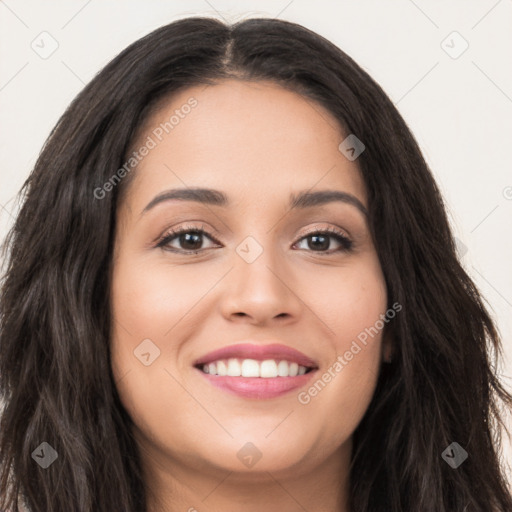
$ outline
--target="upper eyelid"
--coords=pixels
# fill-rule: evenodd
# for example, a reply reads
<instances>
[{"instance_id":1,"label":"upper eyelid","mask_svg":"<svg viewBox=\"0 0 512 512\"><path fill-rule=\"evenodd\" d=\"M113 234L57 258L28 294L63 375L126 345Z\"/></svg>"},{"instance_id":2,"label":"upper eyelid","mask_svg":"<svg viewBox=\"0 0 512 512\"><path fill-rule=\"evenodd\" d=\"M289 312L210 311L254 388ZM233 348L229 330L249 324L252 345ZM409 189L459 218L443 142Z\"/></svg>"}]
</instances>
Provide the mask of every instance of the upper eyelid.
<instances>
[{"instance_id":1,"label":"upper eyelid","mask_svg":"<svg viewBox=\"0 0 512 512\"><path fill-rule=\"evenodd\" d=\"M221 236L217 230L208 228L204 225L198 226L189 225L185 224L176 228L170 228L164 231L163 235L158 239L164 238L169 235L169 236L178 234L183 232L194 231L201 232L208 236L216 237ZM348 238L350 238L350 236L347 231L347 230L339 227L327 226L322 227L316 227L308 228L306 232L302 236L318 232L328 231L343 234Z\"/></svg>"}]
</instances>

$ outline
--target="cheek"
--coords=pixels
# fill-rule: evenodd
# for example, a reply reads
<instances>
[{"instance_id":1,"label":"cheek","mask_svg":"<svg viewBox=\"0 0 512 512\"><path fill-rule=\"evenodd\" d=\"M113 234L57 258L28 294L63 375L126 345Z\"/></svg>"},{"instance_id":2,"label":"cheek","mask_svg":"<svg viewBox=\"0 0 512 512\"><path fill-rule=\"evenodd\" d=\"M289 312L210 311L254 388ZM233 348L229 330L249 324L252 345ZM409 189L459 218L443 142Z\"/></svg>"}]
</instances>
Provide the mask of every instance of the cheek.
<instances>
[{"instance_id":1,"label":"cheek","mask_svg":"<svg viewBox=\"0 0 512 512\"><path fill-rule=\"evenodd\" d=\"M173 326L173 316L170 308L177 308L181 296L177 295L171 303L165 295L166 287L160 276L156 275L152 270L151 265L125 257L116 261L112 277L111 304L113 320L111 334L111 343L112 365L115 376L119 379L130 372L129 381L137 380L143 383L147 380L147 376L161 363L164 350L162 342L163 334ZM147 362L152 363L146 367Z\"/></svg>"},{"instance_id":2,"label":"cheek","mask_svg":"<svg viewBox=\"0 0 512 512\"><path fill-rule=\"evenodd\" d=\"M344 267L332 268L325 268L314 273L313 278L305 278L302 284L300 294L307 304L324 323L329 339L336 349L337 353L342 353L350 347L350 340L355 339L366 328L373 326L380 316L385 313L387 302L387 292L384 278L376 255L369 254Z\"/></svg>"},{"instance_id":3,"label":"cheek","mask_svg":"<svg viewBox=\"0 0 512 512\"><path fill-rule=\"evenodd\" d=\"M328 412L330 435L341 443L350 436L364 415L374 393L381 362L381 348L383 328L387 323L382 321L386 314L387 294L384 277L377 259L373 257L362 261L349 269L343 269L315 278L315 286L311 286L306 296L315 301L311 306L328 328L323 345L326 353L332 354L313 382L298 396L298 401L309 413L312 417L324 417Z\"/></svg>"},{"instance_id":4,"label":"cheek","mask_svg":"<svg viewBox=\"0 0 512 512\"><path fill-rule=\"evenodd\" d=\"M166 371L173 373L188 370L188 359L181 353L188 347L187 340L197 335L200 318L206 318L202 309L207 302L208 293L226 270L209 268L201 271L197 265L173 264L164 258L144 258L126 251L113 267L111 301L113 317L111 336L111 366L119 388L124 390L123 404L135 415L154 406L160 415L165 413L159 402L164 396L177 400L182 396L179 387ZM173 396L169 397L171 387Z\"/></svg>"},{"instance_id":5,"label":"cheek","mask_svg":"<svg viewBox=\"0 0 512 512\"><path fill-rule=\"evenodd\" d=\"M132 260L127 259L118 263L114 270L111 301L116 324L114 328L122 339L124 345L130 345L132 351L135 347L131 344L150 338L158 344L165 344L168 350L168 341L172 335L172 331L177 324L181 323L191 309L211 287L210 281L216 276L209 276L192 270L192 266L184 266Z\"/></svg>"},{"instance_id":6,"label":"cheek","mask_svg":"<svg viewBox=\"0 0 512 512\"><path fill-rule=\"evenodd\" d=\"M191 302L197 301L200 296L200 292L195 285L185 279L179 266L156 265L141 258L133 258L125 256L116 262L112 278L111 304L113 316L111 335L111 364L117 388L124 406L138 427L144 431L151 432L155 425L169 425L168 404L172 403L173 407L182 408L186 406L186 398L172 379L165 371L169 369L173 373L173 363L178 357L179 346L174 346L170 341L176 332L188 325L187 312L191 307Z\"/></svg>"}]
</instances>

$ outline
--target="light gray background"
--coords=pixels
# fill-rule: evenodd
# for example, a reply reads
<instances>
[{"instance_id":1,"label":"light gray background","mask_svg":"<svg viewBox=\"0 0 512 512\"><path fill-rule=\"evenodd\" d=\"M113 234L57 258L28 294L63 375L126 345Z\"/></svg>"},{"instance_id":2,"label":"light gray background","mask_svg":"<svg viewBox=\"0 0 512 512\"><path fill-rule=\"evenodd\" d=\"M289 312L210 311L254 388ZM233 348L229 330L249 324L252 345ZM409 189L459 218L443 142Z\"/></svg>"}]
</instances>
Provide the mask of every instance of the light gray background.
<instances>
[{"instance_id":1,"label":"light gray background","mask_svg":"<svg viewBox=\"0 0 512 512\"><path fill-rule=\"evenodd\" d=\"M28 175L49 132L72 99L106 63L129 44L157 27L176 19L199 14L233 21L256 16L275 17L300 23L328 38L349 54L381 84L412 129L444 194L465 267L487 299L503 338L506 360L498 369L507 388L512 388L512 153L512 0L450 1L403 0L357 1L294 0L270 1L202 0L192 1L92 0L28 1L0 0L0 158L0 238L4 238L16 212L14 197ZM504 456L512 461L510 446ZM51 45L58 46L50 56Z\"/></svg>"}]
</instances>

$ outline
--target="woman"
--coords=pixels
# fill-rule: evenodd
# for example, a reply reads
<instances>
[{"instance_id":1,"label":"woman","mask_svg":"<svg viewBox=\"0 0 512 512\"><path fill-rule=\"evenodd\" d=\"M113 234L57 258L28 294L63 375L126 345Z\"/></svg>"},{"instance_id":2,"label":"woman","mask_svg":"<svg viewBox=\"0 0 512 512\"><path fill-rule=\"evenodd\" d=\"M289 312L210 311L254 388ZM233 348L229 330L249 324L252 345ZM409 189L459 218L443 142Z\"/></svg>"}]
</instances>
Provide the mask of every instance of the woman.
<instances>
[{"instance_id":1,"label":"woman","mask_svg":"<svg viewBox=\"0 0 512 512\"><path fill-rule=\"evenodd\" d=\"M24 203L8 239L9 261L2 291L0 382L5 405L1 420L1 508L23 501L31 511L311 510L348 512L511 511L512 502L498 458L499 442L492 427L500 424L498 405L512 401L496 377L487 350L501 351L500 339L474 285L459 263L440 193L409 129L381 88L347 55L320 36L292 22L254 18L229 26L213 19L189 18L166 25L131 45L103 69L75 99L56 126L24 188Z\"/></svg>"}]
</instances>

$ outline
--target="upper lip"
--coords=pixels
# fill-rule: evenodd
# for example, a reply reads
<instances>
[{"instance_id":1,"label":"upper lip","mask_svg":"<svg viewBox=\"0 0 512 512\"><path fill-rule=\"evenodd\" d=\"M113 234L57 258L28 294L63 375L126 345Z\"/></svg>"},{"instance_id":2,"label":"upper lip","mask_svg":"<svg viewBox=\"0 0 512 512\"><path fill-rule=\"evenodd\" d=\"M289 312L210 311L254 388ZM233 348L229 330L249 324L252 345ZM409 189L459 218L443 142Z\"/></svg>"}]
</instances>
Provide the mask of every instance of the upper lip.
<instances>
[{"instance_id":1,"label":"upper lip","mask_svg":"<svg viewBox=\"0 0 512 512\"><path fill-rule=\"evenodd\" d=\"M206 364L219 360L233 358L248 359L252 359L261 361L270 359L283 360L296 363L309 368L318 368L318 364L312 359L301 352L289 346L278 343L269 343L265 344L250 342L245 342L232 345L226 346L208 353L195 361L194 366Z\"/></svg>"}]
</instances>

